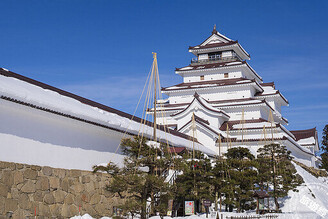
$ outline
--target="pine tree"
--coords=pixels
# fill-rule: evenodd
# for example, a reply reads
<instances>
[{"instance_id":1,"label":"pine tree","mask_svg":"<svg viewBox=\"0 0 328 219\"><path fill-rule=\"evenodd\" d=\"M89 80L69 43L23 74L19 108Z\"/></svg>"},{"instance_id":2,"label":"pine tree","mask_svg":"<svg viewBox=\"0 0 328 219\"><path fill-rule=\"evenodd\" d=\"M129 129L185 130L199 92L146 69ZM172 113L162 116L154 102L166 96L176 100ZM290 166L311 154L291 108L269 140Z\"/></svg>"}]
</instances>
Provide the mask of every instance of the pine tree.
<instances>
[{"instance_id":1,"label":"pine tree","mask_svg":"<svg viewBox=\"0 0 328 219\"><path fill-rule=\"evenodd\" d=\"M321 163L320 168L322 168L328 171L328 124L324 127L322 137L322 145L321 150L322 148L323 152L321 155L322 160Z\"/></svg>"},{"instance_id":2,"label":"pine tree","mask_svg":"<svg viewBox=\"0 0 328 219\"><path fill-rule=\"evenodd\" d=\"M324 152L328 152L328 124L326 125L325 126L323 130L322 137L322 147L321 147Z\"/></svg>"},{"instance_id":3,"label":"pine tree","mask_svg":"<svg viewBox=\"0 0 328 219\"><path fill-rule=\"evenodd\" d=\"M172 157L164 145L159 148L153 147L147 145L147 139L138 137L134 137L134 139L127 138L122 140L121 145L121 150L126 157L124 161L124 167L120 168L112 163L108 163L107 167L94 167L94 172L101 171L105 171L112 176L112 180L106 187L107 190L113 194L118 194L121 198L125 200L124 204L120 206L126 213L136 214L140 214L142 219L146 219L147 203L151 199L150 206L151 215L154 215L157 211L162 217L166 212L168 200L173 196L172 187L165 180L165 176L163 175L163 171L168 169L174 165L174 163L179 161L176 159L172 159Z\"/></svg>"},{"instance_id":4,"label":"pine tree","mask_svg":"<svg viewBox=\"0 0 328 219\"><path fill-rule=\"evenodd\" d=\"M227 158L228 176L225 190L226 194L226 204L231 205L237 208L237 212L240 212L246 210L254 209L255 205L253 198L253 191L256 180L257 175L255 158L250 152L247 148L240 147L236 147L228 150L228 151L225 155Z\"/></svg>"},{"instance_id":5,"label":"pine tree","mask_svg":"<svg viewBox=\"0 0 328 219\"><path fill-rule=\"evenodd\" d=\"M287 151L286 147L281 145L271 143L273 144L266 145L258 150L258 154L259 172L260 185L266 187L266 189L270 188L274 189L268 193L274 198L276 209L276 211L279 211L278 197L285 197L288 193L289 190L295 190L295 188L303 182L302 178L297 174L295 168L291 162L292 158L290 155L291 151Z\"/></svg>"},{"instance_id":6,"label":"pine tree","mask_svg":"<svg viewBox=\"0 0 328 219\"><path fill-rule=\"evenodd\" d=\"M214 191L213 189L214 195L213 193L215 204L215 211L217 211L218 201L219 199L220 209L221 211L222 202L223 190L226 185L227 169L227 165L225 159L224 160L221 156L216 159L216 160L214 168L212 169L212 173L213 177L211 181L212 187L213 185Z\"/></svg>"},{"instance_id":7,"label":"pine tree","mask_svg":"<svg viewBox=\"0 0 328 219\"><path fill-rule=\"evenodd\" d=\"M183 173L177 177L176 181L177 193L177 201L182 203L186 200L195 201L196 205L196 211L202 211L198 208L202 200L207 199L212 199L211 192L212 188L211 183L212 176L211 169L212 169L210 160L205 155L200 152L196 152L196 159L184 159L183 169Z\"/></svg>"}]
</instances>

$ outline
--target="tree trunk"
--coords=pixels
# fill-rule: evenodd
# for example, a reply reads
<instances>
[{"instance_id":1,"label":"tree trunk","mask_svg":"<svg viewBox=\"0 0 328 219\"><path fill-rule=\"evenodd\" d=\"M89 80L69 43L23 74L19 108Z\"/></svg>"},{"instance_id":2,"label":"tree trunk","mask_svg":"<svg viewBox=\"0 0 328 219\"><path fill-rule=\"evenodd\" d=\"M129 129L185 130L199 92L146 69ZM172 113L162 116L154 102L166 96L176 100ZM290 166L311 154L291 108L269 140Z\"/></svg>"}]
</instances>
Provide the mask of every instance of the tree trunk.
<instances>
[{"instance_id":1,"label":"tree trunk","mask_svg":"<svg viewBox=\"0 0 328 219\"><path fill-rule=\"evenodd\" d=\"M219 210L218 209L218 192L216 188L215 195L215 211Z\"/></svg>"},{"instance_id":2,"label":"tree trunk","mask_svg":"<svg viewBox=\"0 0 328 219\"><path fill-rule=\"evenodd\" d=\"M276 206L276 211L279 211L280 205L279 207L278 198L276 197L274 197L274 201Z\"/></svg>"}]
</instances>

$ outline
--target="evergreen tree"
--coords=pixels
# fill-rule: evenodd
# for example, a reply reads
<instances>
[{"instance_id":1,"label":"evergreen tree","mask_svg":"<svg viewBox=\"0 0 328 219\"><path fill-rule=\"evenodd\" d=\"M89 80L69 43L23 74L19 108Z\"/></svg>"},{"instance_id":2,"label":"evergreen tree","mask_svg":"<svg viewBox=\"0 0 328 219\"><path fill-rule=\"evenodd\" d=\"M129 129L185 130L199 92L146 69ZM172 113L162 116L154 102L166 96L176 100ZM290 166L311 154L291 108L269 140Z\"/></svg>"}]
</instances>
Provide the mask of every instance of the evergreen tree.
<instances>
[{"instance_id":1,"label":"evergreen tree","mask_svg":"<svg viewBox=\"0 0 328 219\"><path fill-rule=\"evenodd\" d=\"M222 201L223 192L225 185L226 187L227 168L226 160L221 157L221 156L216 159L216 160L214 168L212 169L212 173L213 177L211 181L212 187L213 185L214 191L213 189L214 195L213 193L215 204L215 211L217 211L218 201L219 199L220 209L221 211Z\"/></svg>"},{"instance_id":2,"label":"evergreen tree","mask_svg":"<svg viewBox=\"0 0 328 219\"><path fill-rule=\"evenodd\" d=\"M228 177L223 191L226 197L225 202L228 205L232 205L236 208L238 213L245 210L255 209L255 204L253 198L253 191L256 180L257 175L255 158L250 152L247 148L240 147L236 147L228 150L226 154L225 153L228 170Z\"/></svg>"},{"instance_id":3,"label":"evergreen tree","mask_svg":"<svg viewBox=\"0 0 328 219\"><path fill-rule=\"evenodd\" d=\"M325 126L323 130L322 137L322 147L321 147L324 152L328 152L328 124L326 125Z\"/></svg>"},{"instance_id":4,"label":"evergreen tree","mask_svg":"<svg viewBox=\"0 0 328 219\"><path fill-rule=\"evenodd\" d=\"M205 155L200 152L196 152L195 159L184 159L183 166L183 173L177 177L176 181L177 193L177 201L182 203L186 200L195 201L196 207L196 211L200 212L201 210L199 207L202 200L207 199L212 199L211 192L212 187L211 184L212 175L211 170L212 169L210 160Z\"/></svg>"},{"instance_id":5,"label":"evergreen tree","mask_svg":"<svg viewBox=\"0 0 328 219\"><path fill-rule=\"evenodd\" d=\"M281 145L272 143L273 144L266 145L258 150L259 176L260 182L260 186L267 188L265 189L271 188L274 190L269 192L269 193L274 199L277 212L279 208L278 197L285 197L288 193L288 191L294 189L303 182L302 178L297 174L295 168L291 162L292 158L290 155L291 151L287 151L286 147Z\"/></svg>"},{"instance_id":6,"label":"evergreen tree","mask_svg":"<svg viewBox=\"0 0 328 219\"><path fill-rule=\"evenodd\" d=\"M324 127L322 135L322 145L321 150L322 148L323 152L321 155L322 161L322 165L321 163L320 168L322 168L328 171L328 124Z\"/></svg>"},{"instance_id":7,"label":"evergreen tree","mask_svg":"<svg viewBox=\"0 0 328 219\"><path fill-rule=\"evenodd\" d=\"M148 146L146 138L135 137L134 139L127 138L122 140L121 145L121 150L126 157L124 161L124 167L120 168L112 163L110 163L105 167L94 166L94 172L101 171L105 171L112 176L111 182L106 187L107 190L113 194L118 194L121 198L125 200L124 204L120 207L127 213L136 214L140 214L141 219L145 219L147 212L147 202L151 201L150 204L150 212L152 216L157 212L162 216L166 214L168 200L173 196L172 187L165 180L165 175L163 175L163 171L168 169L174 165L174 162L179 162L177 158L173 160L165 146L160 146L160 148Z\"/></svg>"}]
</instances>

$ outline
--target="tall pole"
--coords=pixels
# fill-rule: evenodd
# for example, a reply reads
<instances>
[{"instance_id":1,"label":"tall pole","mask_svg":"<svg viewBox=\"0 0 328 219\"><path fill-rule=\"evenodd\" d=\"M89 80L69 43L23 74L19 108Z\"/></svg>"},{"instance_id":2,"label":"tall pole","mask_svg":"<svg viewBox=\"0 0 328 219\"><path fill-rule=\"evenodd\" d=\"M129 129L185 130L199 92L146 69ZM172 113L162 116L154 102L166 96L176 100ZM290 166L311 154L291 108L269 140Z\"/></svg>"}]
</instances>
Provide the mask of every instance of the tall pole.
<instances>
[{"instance_id":1,"label":"tall pole","mask_svg":"<svg viewBox=\"0 0 328 219\"><path fill-rule=\"evenodd\" d=\"M195 156L194 144L195 130L195 117L193 112L192 117L192 131L193 135L192 133L193 139L193 162L195 158ZM194 166L193 164L193 168L194 170Z\"/></svg>"},{"instance_id":2,"label":"tall pole","mask_svg":"<svg viewBox=\"0 0 328 219\"><path fill-rule=\"evenodd\" d=\"M154 75L153 73L154 81L154 119L153 124L154 122L153 135L153 139L156 143L157 140L156 131L157 126L156 128L156 118L157 114L156 110L157 94L157 87L156 89L157 85L157 53L153 52L153 54L152 52L154 60L153 63L153 69Z\"/></svg>"}]
</instances>

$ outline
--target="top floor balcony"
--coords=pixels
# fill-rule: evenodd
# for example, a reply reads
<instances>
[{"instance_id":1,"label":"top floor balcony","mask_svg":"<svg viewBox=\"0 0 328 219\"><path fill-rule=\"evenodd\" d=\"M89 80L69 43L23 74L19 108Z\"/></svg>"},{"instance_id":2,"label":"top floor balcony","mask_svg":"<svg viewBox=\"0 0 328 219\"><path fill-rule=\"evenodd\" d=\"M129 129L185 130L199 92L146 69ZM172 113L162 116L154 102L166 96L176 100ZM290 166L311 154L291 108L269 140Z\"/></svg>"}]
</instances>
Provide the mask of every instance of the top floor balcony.
<instances>
[{"instance_id":1,"label":"top floor balcony","mask_svg":"<svg viewBox=\"0 0 328 219\"><path fill-rule=\"evenodd\" d=\"M191 65L206 64L218 63L225 62L238 61L242 61L242 59L234 52L230 54L232 55L226 56L222 56L222 54L209 55L208 58L204 59L199 59L198 57L194 58L192 58L191 63Z\"/></svg>"}]
</instances>

